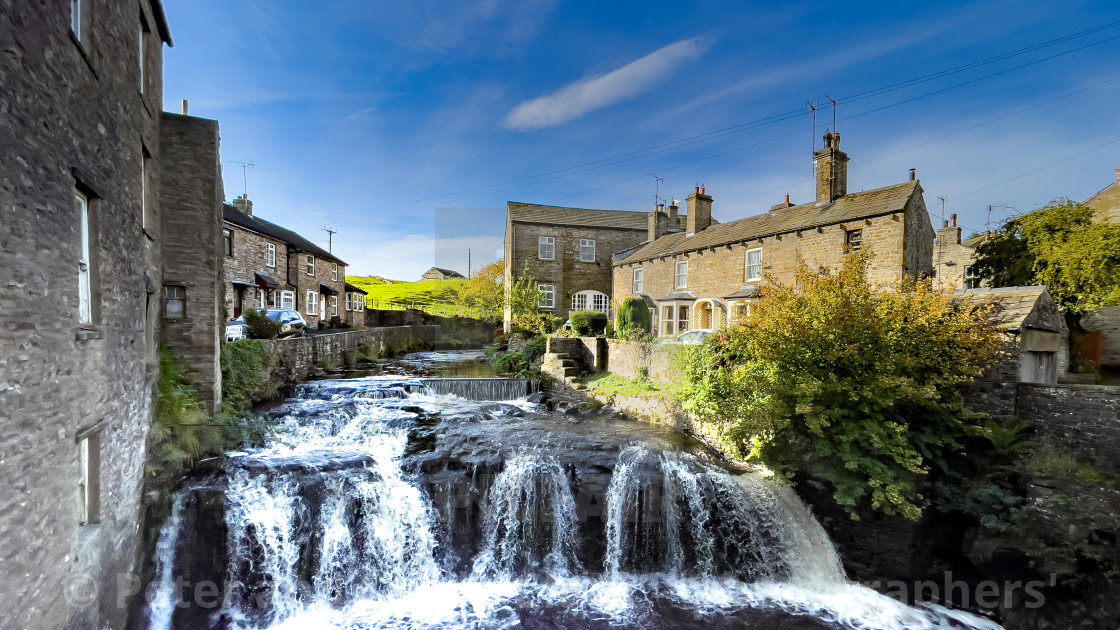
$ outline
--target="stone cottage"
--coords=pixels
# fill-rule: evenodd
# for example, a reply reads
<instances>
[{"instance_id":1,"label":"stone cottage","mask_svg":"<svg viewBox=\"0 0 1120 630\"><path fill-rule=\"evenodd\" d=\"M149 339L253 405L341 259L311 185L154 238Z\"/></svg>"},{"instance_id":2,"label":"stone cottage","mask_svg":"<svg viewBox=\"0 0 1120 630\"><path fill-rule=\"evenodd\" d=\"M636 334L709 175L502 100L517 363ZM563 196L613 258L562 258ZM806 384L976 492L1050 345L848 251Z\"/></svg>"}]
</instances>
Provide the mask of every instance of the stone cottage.
<instances>
[{"instance_id":1,"label":"stone cottage","mask_svg":"<svg viewBox=\"0 0 1120 630\"><path fill-rule=\"evenodd\" d=\"M1044 286L963 289L955 294L965 305L991 307L991 320L994 326L1004 334L1005 342L1000 360L986 375L968 386L970 406L980 411L996 414L1009 414L1014 412L1017 383L1055 384L1068 367L1068 329L1063 315Z\"/></svg>"},{"instance_id":2,"label":"stone cottage","mask_svg":"<svg viewBox=\"0 0 1120 630\"><path fill-rule=\"evenodd\" d=\"M344 320L345 278L345 262L296 233L253 215L253 203L244 195L224 207L223 250L226 271L225 290L226 309L232 318L240 315L246 308L265 309L276 308L298 310L312 327L320 328Z\"/></svg>"},{"instance_id":3,"label":"stone cottage","mask_svg":"<svg viewBox=\"0 0 1120 630\"><path fill-rule=\"evenodd\" d=\"M1120 306L1108 306L1085 316L1080 324L1088 333L1082 340L1082 357L1094 364L1120 368ZM1085 201L1084 205L1094 209L1094 220L1120 224L1120 165L1116 169L1116 180L1095 195Z\"/></svg>"},{"instance_id":4,"label":"stone cottage","mask_svg":"<svg viewBox=\"0 0 1120 630\"><path fill-rule=\"evenodd\" d=\"M977 288L983 285L980 279L975 275L976 248L987 239L987 234L981 234L962 240L962 230L957 224L957 215L953 213L938 231L934 246L933 261L933 276L936 286L951 292L963 289Z\"/></svg>"},{"instance_id":5,"label":"stone cottage","mask_svg":"<svg viewBox=\"0 0 1120 630\"><path fill-rule=\"evenodd\" d=\"M160 0L116 3L75 0L67 2L7 2L0 11L0 279L0 505L0 590L11 604L0 609L1 628L123 628L137 551L145 447L153 410L152 390L159 377L159 344L192 338L200 348L188 359L201 369L216 356L217 334L183 329L164 339L168 316L184 315L203 321L217 311L204 283L193 286L167 284L186 264L177 258L182 247L205 248L218 245L218 208L210 203L217 146L216 123L163 115L163 46L173 42ZM168 237L179 220L199 226L196 232L172 243ZM178 169L184 147L204 147L204 152ZM182 181L199 176L197 190L188 195Z\"/></svg>"},{"instance_id":6,"label":"stone cottage","mask_svg":"<svg viewBox=\"0 0 1120 630\"><path fill-rule=\"evenodd\" d=\"M421 281L444 280L461 279L465 279L464 275L453 270L446 269L435 267L433 267L422 275Z\"/></svg>"},{"instance_id":7,"label":"stone cottage","mask_svg":"<svg viewBox=\"0 0 1120 630\"><path fill-rule=\"evenodd\" d=\"M571 311L587 310L608 311L611 301L611 267L613 254L637 246L647 239L647 214L637 212L572 208L510 202L507 206L504 283L507 291L512 288L515 278L526 272L539 283L541 308L565 319ZM506 329L511 325L512 315L507 305L504 315Z\"/></svg>"},{"instance_id":8,"label":"stone cottage","mask_svg":"<svg viewBox=\"0 0 1120 630\"><path fill-rule=\"evenodd\" d=\"M362 289L347 282L348 283L344 283L345 297L345 301L344 322L353 327L361 328L365 326L367 293Z\"/></svg>"},{"instance_id":9,"label":"stone cottage","mask_svg":"<svg viewBox=\"0 0 1120 630\"><path fill-rule=\"evenodd\" d=\"M845 253L869 247L875 253L869 276L877 284L931 273L934 232L928 216L921 188L912 171L909 181L882 188L848 194L847 179L848 156L840 150L840 134L825 135L825 148L815 153L817 193L814 201L796 206L787 200L773 207L768 213L721 224L711 221L713 199L699 186L689 198L684 231L661 235L633 251L619 254L614 265L613 294L617 303L628 297L642 297L653 311L656 334L666 338L694 328L717 328L746 316L768 276L785 283L792 280L800 261L812 268L841 266Z\"/></svg>"}]
</instances>

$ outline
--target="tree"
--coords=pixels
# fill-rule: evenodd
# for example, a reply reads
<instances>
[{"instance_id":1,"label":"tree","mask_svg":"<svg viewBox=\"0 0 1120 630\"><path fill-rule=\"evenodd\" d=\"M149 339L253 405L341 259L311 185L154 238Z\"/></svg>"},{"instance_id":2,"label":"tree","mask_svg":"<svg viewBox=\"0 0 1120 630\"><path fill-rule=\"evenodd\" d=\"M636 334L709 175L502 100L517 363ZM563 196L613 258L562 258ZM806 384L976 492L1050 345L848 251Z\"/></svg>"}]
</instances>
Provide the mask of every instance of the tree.
<instances>
[{"instance_id":1,"label":"tree","mask_svg":"<svg viewBox=\"0 0 1120 630\"><path fill-rule=\"evenodd\" d=\"M1120 304L1120 226L1094 222L1092 209L1066 199L1057 199L1035 211L1012 218L997 232L977 249L976 274L994 287L1044 284L1064 313L1071 331L1071 348L1076 346L1079 337L1081 316L1104 306Z\"/></svg>"},{"instance_id":2,"label":"tree","mask_svg":"<svg viewBox=\"0 0 1120 630\"><path fill-rule=\"evenodd\" d=\"M617 329L621 337L635 337L648 336L652 328L652 314L642 298L630 297L624 300L618 310Z\"/></svg>"},{"instance_id":3,"label":"tree","mask_svg":"<svg viewBox=\"0 0 1120 630\"><path fill-rule=\"evenodd\" d=\"M804 468L835 485L834 498L853 515L863 501L884 512L918 519L925 503L913 482L934 467L945 468L945 457L959 446L958 439L983 416L966 411L958 386L982 374L1000 347L1001 339L981 312L967 309L925 281L905 280L889 287L874 287L866 277L872 254L866 251L850 254L838 272L816 273L802 264L791 286L771 281L747 320L710 337L704 345L683 349L682 400L687 411L718 421L725 444L744 458L760 462L791 479Z\"/></svg>"},{"instance_id":4,"label":"tree","mask_svg":"<svg viewBox=\"0 0 1120 630\"><path fill-rule=\"evenodd\" d=\"M481 311L491 315L500 315L504 302L504 261L499 261L486 266L482 269L460 288L455 298L457 309L464 314Z\"/></svg>"}]
</instances>

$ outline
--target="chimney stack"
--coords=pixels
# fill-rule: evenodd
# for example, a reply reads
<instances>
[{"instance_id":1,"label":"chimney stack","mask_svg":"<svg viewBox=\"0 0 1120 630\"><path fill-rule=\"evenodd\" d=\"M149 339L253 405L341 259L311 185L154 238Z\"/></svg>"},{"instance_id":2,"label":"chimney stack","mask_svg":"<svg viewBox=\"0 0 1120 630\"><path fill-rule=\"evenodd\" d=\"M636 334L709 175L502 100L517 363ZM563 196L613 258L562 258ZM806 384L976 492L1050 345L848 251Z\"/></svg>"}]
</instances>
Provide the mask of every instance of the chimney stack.
<instances>
[{"instance_id":1,"label":"chimney stack","mask_svg":"<svg viewBox=\"0 0 1120 630\"><path fill-rule=\"evenodd\" d=\"M647 236L647 240L653 241L666 233L666 218L664 214L661 210L663 206L659 204L649 215L648 219Z\"/></svg>"},{"instance_id":2,"label":"chimney stack","mask_svg":"<svg viewBox=\"0 0 1120 630\"><path fill-rule=\"evenodd\" d=\"M688 206L688 212L685 218L686 224L686 236L690 236L705 229L711 225L711 219L713 198L706 195L705 189L698 186L695 193L689 196L687 200Z\"/></svg>"},{"instance_id":3,"label":"chimney stack","mask_svg":"<svg viewBox=\"0 0 1120 630\"><path fill-rule=\"evenodd\" d=\"M189 104L187 99L182 99L182 115L187 116L185 115L189 115Z\"/></svg>"},{"instance_id":4,"label":"chimney stack","mask_svg":"<svg viewBox=\"0 0 1120 630\"><path fill-rule=\"evenodd\" d=\"M962 240L961 228L957 224L957 214L952 214L949 220L942 220L942 227L938 232L938 241L944 244L960 244Z\"/></svg>"},{"instance_id":5,"label":"chimney stack","mask_svg":"<svg viewBox=\"0 0 1120 630\"><path fill-rule=\"evenodd\" d=\"M253 216L253 203L248 199L247 194L235 198L233 205L238 211L248 216Z\"/></svg>"},{"instance_id":6,"label":"chimney stack","mask_svg":"<svg viewBox=\"0 0 1120 630\"><path fill-rule=\"evenodd\" d=\"M824 148L814 154L814 164L816 172L817 192L817 205L823 205L828 204L847 194L847 166L850 158L839 149L840 145L840 133L825 132L824 141Z\"/></svg>"},{"instance_id":7,"label":"chimney stack","mask_svg":"<svg viewBox=\"0 0 1120 630\"><path fill-rule=\"evenodd\" d=\"M910 181L915 181L916 179L916 169L914 168L910 168L909 171L909 177Z\"/></svg>"},{"instance_id":8,"label":"chimney stack","mask_svg":"<svg viewBox=\"0 0 1120 630\"><path fill-rule=\"evenodd\" d=\"M669 205L668 218L668 222L667 229L680 229L679 205L679 201L674 198Z\"/></svg>"}]
</instances>

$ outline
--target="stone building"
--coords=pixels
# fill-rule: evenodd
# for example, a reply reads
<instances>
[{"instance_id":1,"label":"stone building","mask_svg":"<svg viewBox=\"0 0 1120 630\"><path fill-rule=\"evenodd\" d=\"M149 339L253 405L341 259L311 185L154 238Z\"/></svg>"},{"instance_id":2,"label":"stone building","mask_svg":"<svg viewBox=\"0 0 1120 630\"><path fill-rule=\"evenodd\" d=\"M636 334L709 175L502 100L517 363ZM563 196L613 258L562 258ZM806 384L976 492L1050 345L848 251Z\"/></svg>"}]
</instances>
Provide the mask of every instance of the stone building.
<instances>
[{"instance_id":1,"label":"stone building","mask_svg":"<svg viewBox=\"0 0 1120 630\"><path fill-rule=\"evenodd\" d=\"M126 3L74 0L70 2L5 2L0 10L0 260L0 558L0 589L10 604L0 609L1 628L124 628L126 620L125 598L132 594L129 580L136 560L145 446L152 413L152 391L159 374L158 347L162 285L161 204L162 147L161 128L163 44L172 41L160 0Z\"/></svg>"},{"instance_id":2,"label":"stone building","mask_svg":"<svg viewBox=\"0 0 1120 630\"><path fill-rule=\"evenodd\" d=\"M347 282L348 283L344 283L345 299L345 308L343 321L353 327L361 328L365 326L367 293L362 289Z\"/></svg>"},{"instance_id":3,"label":"stone building","mask_svg":"<svg viewBox=\"0 0 1120 630\"><path fill-rule=\"evenodd\" d=\"M248 308L264 309L275 308L298 310L312 327L320 328L330 324L336 316L341 323L344 313L343 306L346 263L298 234L255 216L252 202L242 195L231 205L225 205L222 250L225 261L225 305L230 317L236 317Z\"/></svg>"},{"instance_id":4,"label":"stone building","mask_svg":"<svg viewBox=\"0 0 1120 630\"><path fill-rule=\"evenodd\" d=\"M970 306L992 306L990 317L995 327L1003 333L1005 340L1000 359L987 374L967 386L967 396L971 407L979 411L1001 415L1014 413L1015 398L1019 383L1055 384L1068 367L1068 329L1063 315L1044 286L963 289L957 292L958 299Z\"/></svg>"},{"instance_id":5,"label":"stone building","mask_svg":"<svg viewBox=\"0 0 1120 630\"><path fill-rule=\"evenodd\" d=\"M722 224L714 223L711 218L713 199L700 187L689 197L684 231L662 235L632 252L619 255L614 266L613 293L616 302L636 295L652 306L657 336L671 336L693 328L718 328L747 315L768 276L785 283L792 280L800 262L812 268L841 266L845 252L869 247L874 253L869 279L878 283L931 274L934 235L919 182L913 177L901 184L851 194L847 193L847 155L839 150L839 134L826 134L825 147L813 156L817 174L817 199L798 206L786 201L773 207L768 213Z\"/></svg>"},{"instance_id":6,"label":"stone building","mask_svg":"<svg viewBox=\"0 0 1120 630\"><path fill-rule=\"evenodd\" d=\"M570 312L581 310L609 311L610 300L612 254L635 247L647 239L647 213L559 207L513 202L507 205L507 222L505 242L505 270L504 281L507 291L512 287L515 278L526 272L538 282L540 289L540 307L565 319ZM507 305L504 315L506 329L511 325L512 315Z\"/></svg>"},{"instance_id":7,"label":"stone building","mask_svg":"<svg viewBox=\"0 0 1120 630\"><path fill-rule=\"evenodd\" d=\"M1116 223L1120 223L1120 165L1116 169L1116 180L1111 183L1095 195L1085 201L1083 205L1093 208L1095 219Z\"/></svg>"},{"instance_id":8,"label":"stone building","mask_svg":"<svg viewBox=\"0 0 1120 630\"><path fill-rule=\"evenodd\" d=\"M980 279L976 277L973 266L976 260L976 248L986 239L986 235L981 234L962 241L962 230L957 224L957 215L953 213L938 231L934 246L933 261L933 275L936 286L950 292L965 289L977 288L983 285Z\"/></svg>"},{"instance_id":9,"label":"stone building","mask_svg":"<svg viewBox=\"0 0 1120 630\"><path fill-rule=\"evenodd\" d=\"M466 278L460 273L453 270L446 269L435 267L433 267L422 275L421 281L441 280L462 279Z\"/></svg>"},{"instance_id":10,"label":"stone building","mask_svg":"<svg viewBox=\"0 0 1120 630\"><path fill-rule=\"evenodd\" d=\"M1088 334L1081 339L1081 357L1096 365L1120 368L1120 306L1108 306L1087 315L1081 320L1081 325ZM1092 197L1082 204L1093 209L1095 220L1120 224L1120 165L1116 170L1116 180Z\"/></svg>"}]
</instances>

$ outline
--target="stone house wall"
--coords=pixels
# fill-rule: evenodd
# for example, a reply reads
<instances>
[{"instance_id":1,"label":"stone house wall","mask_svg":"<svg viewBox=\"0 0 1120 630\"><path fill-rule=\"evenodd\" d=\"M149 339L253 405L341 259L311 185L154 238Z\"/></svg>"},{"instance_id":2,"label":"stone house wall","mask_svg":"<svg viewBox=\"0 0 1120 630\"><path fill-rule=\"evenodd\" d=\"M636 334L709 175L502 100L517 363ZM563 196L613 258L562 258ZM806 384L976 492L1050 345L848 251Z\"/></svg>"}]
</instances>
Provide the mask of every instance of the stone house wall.
<instances>
[{"instance_id":1,"label":"stone house wall","mask_svg":"<svg viewBox=\"0 0 1120 630\"><path fill-rule=\"evenodd\" d=\"M636 379L647 378L652 381L668 384L673 383L674 375L672 363L674 350L679 349L671 345L660 345L648 343L607 339L607 358L605 370L627 378Z\"/></svg>"},{"instance_id":2,"label":"stone house wall","mask_svg":"<svg viewBox=\"0 0 1120 630\"><path fill-rule=\"evenodd\" d=\"M1088 462L1111 476L1120 476L1120 387L1096 385L1047 385L1022 383L1018 384L1015 412L1017 416L1032 421L1043 438L1066 450L1073 452L1079 460Z\"/></svg>"},{"instance_id":3,"label":"stone house wall","mask_svg":"<svg viewBox=\"0 0 1120 630\"><path fill-rule=\"evenodd\" d=\"M962 231L960 227L949 225L938 230L937 241L934 246L933 260L935 284L942 289L950 292L971 287L965 287L966 268L974 264L976 259L975 248L964 244L962 240Z\"/></svg>"},{"instance_id":4,"label":"stone house wall","mask_svg":"<svg viewBox=\"0 0 1120 630\"><path fill-rule=\"evenodd\" d=\"M321 284L326 284L337 291L337 315L341 318L345 311L345 264L289 247L287 259L287 272L288 282L295 286L297 309L312 327L321 328L330 321L332 314L330 310L330 299L325 295L319 294ZM307 291L314 291L318 295L318 307L315 315L308 311ZM314 275L307 274L306 258L312 255L315 260ZM337 276L332 274L331 265L337 265Z\"/></svg>"},{"instance_id":5,"label":"stone house wall","mask_svg":"<svg viewBox=\"0 0 1120 630\"><path fill-rule=\"evenodd\" d=\"M0 258L0 482L0 590L11 604L0 611L1 628L123 628L127 611L118 601L118 576L130 574L134 565L146 439L152 412L151 392L158 375L158 316L160 276L160 159L159 111L162 105L162 44L166 30L159 4L94 2L82 41L71 33L68 3L5 2L0 12ZM75 200L76 189L89 197L90 255L92 322L79 321L79 282L80 222ZM80 524L81 439L90 444L90 491L101 503L92 522ZM140 25L146 22L147 78L141 92Z\"/></svg>"},{"instance_id":6,"label":"stone house wall","mask_svg":"<svg viewBox=\"0 0 1120 630\"><path fill-rule=\"evenodd\" d=\"M262 385L273 382L288 386L307 380L322 363L328 361L340 366L344 364L346 355L357 351L368 344L380 357L400 352L434 348L440 337L440 328L437 324L375 328L299 338L288 338L263 341L270 357L269 365L264 374Z\"/></svg>"},{"instance_id":7,"label":"stone house wall","mask_svg":"<svg viewBox=\"0 0 1120 630\"><path fill-rule=\"evenodd\" d=\"M258 308L259 293L265 292L267 308L281 308L281 291L289 290L293 292L293 305L294 301L295 288L287 283L287 269L288 247L286 243L278 239L226 222L222 227L233 232L232 256L224 255L224 250L220 250L219 256L224 258L225 278L223 285L225 303L228 317L232 318L238 315L237 293L232 282L242 282L248 285L243 294L242 308ZM262 290L258 285L255 277L258 272L267 275L281 284L280 288L272 291ZM273 244L276 249L275 265L267 266L266 244Z\"/></svg>"},{"instance_id":8,"label":"stone house wall","mask_svg":"<svg viewBox=\"0 0 1120 630\"><path fill-rule=\"evenodd\" d=\"M1120 306L1109 306L1087 315L1082 319L1081 324L1086 331L1101 333L1101 361L1104 366L1120 367Z\"/></svg>"},{"instance_id":9,"label":"stone house wall","mask_svg":"<svg viewBox=\"0 0 1120 630\"><path fill-rule=\"evenodd\" d=\"M574 226L511 222L507 226L505 261L511 261L505 268L505 285L511 287L515 278L520 276L528 264L528 273L541 284L552 284L555 288L555 305L551 312L562 319L566 319L571 310L573 294L581 291L594 290L612 296L612 254L640 244L646 240L646 230ZM555 237L555 260L539 260L538 239L541 235ZM595 262L580 262L580 239L592 239L596 241ZM512 317L507 312L506 322Z\"/></svg>"},{"instance_id":10,"label":"stone house wall","mask_svg":"<svg viewBox=\"0 0 1120 630\"><path fill-rule=\"evenodd\" d=\"M717 315L713 327L723 326L731 315L727 297L735 293L745 284L763 285L768 274L779 282L787 283L793 280L799 262L804 262L811 270L822 266L835 269L842 265L845 252L845 238L847 230L862 229L864 247L874 251L870 274L872 282L889 283L905 275L914 276L931 271L932 230L926 217L921 195L916 195L904 210L871 218L776 235L739 243L622 265L615 266L612 292L616 305L635 295L633 283L634 269L643 268L643 293L658 301L676 291L686 291L695 295L698 300L718 299L723 315ZM763 280L746 282L746 259L748 250L762 249ZM686 287L676 287L676 262L688 262ZM654 323L660 335L661 308L654 312ZM692 312L692 328L699 327Z\"/></svg>"},{"instance_id":11,"label":"stone house wall","mask_svg":"<svg viewBox=\"0 0 1120 630\"><path fill-rule=\"evenodd\" d=\"M1088 200L1084 204L1094 210L1094 219L1116 223L1120 223L1120 165L1115 169L1116 180Z\"/></svg>"},{"instance_id":12,"label":"stone house wall","mask_svg":"<svg viewBox=\"0 0 1120 630\"><path fill-rule=\"evenodd\" d=\"M222 282L224 258L221 254L222 242L222 206L224 197L219 149L219 127L216 121L162 113L161 144L164 169L162 175L162 203L163 281L165 287L181 287L187 295L183 319L162 318L160 338L186 370L186 374L204 407L213 413L219 409L221 401L220 335L224 327L222 319Z\"/></svg>"}]
</instances>

